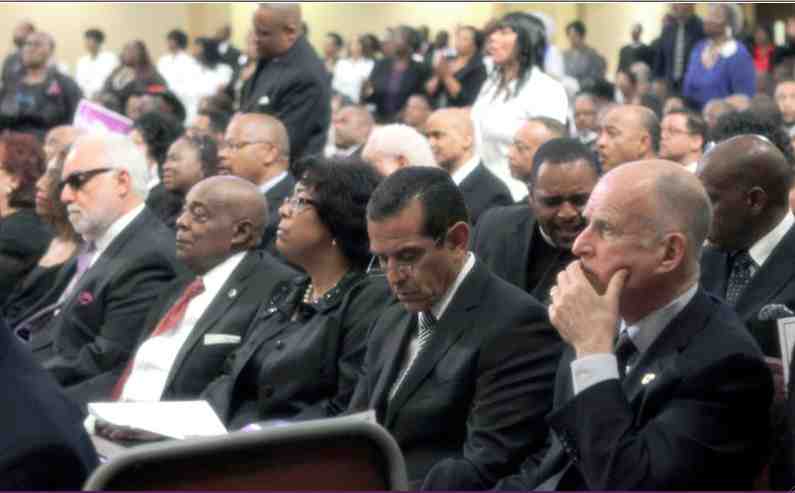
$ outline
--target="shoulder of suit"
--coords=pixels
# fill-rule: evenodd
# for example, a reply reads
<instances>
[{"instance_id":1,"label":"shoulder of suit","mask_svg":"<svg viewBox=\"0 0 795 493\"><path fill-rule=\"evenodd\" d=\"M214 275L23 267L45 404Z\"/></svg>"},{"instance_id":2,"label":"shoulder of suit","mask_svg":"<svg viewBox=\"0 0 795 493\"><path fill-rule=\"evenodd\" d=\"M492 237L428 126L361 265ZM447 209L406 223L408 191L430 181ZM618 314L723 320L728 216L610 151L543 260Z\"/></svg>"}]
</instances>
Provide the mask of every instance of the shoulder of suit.
<instances>
[{"instance_id":1,"label":"shoulder of suit","mask_svg":"<svg viewBox=\"0 0 795 493\"><path fill-rule=\"evenodd\" d=\"M506 225L516 224L526 219L534 220L533 215L528 205L524 204L514 204L514 205L495 207L489 209L482 214L478 221L478 228L493 227L498 227L503 230Z\"/></svg>"}]
</instances>

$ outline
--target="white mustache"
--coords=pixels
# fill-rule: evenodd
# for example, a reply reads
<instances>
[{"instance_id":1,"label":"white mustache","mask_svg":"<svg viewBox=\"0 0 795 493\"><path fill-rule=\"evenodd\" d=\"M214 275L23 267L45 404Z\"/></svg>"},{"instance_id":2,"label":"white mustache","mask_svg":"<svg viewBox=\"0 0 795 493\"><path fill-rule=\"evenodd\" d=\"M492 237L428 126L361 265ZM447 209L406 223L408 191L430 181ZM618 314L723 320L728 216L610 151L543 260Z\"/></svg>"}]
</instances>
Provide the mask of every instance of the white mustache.
<instances>
[{"instance_id":1,"label":"white mustache","mask_svg":"<svg viewBox=\"0 0 795 493\"><path fill-rule=\"evenodd\" d=\"M77 213L82 213L82 210L77 206L72 204L68 204L70 205L67 205L67 212L68 214Z\"/></svg>"}]
</instances>

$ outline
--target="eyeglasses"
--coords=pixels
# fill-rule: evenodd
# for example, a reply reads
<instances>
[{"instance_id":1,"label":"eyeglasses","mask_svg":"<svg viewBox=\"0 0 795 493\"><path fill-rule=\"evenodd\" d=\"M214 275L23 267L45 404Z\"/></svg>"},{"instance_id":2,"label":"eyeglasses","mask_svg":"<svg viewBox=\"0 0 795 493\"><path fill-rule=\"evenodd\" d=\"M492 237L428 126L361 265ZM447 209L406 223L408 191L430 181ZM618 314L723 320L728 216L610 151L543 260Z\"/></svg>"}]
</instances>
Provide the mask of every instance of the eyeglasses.
<instances>
[{"instance_id":1,"label":"eyeglasses","mask_svg":"<svg viewBox=\"0 0 795 493\"><path fill-rule=\"evenodd\" d=\"M297 215L305 211L312 206L317 207L318 203L311 199L304 197L295 196L291 196L284 199L282 203L282 207L285 207L288 212L292 215Z\"/></svg>"},{"instance_id":2,"label":"eyeglasses","mask_svg":"<svg viewBox=\"0 0 795 493\"><path fill-rule=\"evenodd\" d=\"M237 143L224 140L220 143L219 147L219 151L222 150L237 152L250 145L263 144L273 145L270 141L265 141L237 142Z\"/></svg>"},{"instance_id":3,"label":"eyeglasses","mask_svg":"<svg viewBox=\"0 0 795 493\"><path fill-rule=\"evenodd\" d=\"M80 172L75 172L70 174L59 182L59 191L62 191L67 185L74 191L78 191L97 175L114 170L114 168L99 168Z\"/></svg>"}]
</instances>

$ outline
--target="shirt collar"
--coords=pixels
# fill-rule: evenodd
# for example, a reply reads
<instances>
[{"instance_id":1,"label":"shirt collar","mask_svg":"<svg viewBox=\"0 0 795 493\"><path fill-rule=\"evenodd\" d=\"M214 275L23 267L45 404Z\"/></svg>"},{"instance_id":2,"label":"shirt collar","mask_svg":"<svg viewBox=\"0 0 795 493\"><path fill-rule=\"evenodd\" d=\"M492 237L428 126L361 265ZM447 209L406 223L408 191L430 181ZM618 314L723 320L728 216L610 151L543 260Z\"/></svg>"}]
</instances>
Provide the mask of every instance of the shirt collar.
<instances>
[{"instance_id":1,"label":"shirt collar","mask_svg":"<svg viewBox=\"0 0 795 493\"><path fill-rule=\"evenodd\" d=\"M468 252L466 261L457 276L454 282L442 298L431 308L431 312L434 316L436 320L440 320L462 283L474 266L475 262L475 256L470 252Z\"/></svg>"},{"instance_id":2,"label":"shirt collar","mask_svg":"<svg viewBox=\"0 0 795 493\"><path fill-rule=\"evenodd\" d=\"M141 204L120 217L100 236L94 240L96 251L94 258L98 258L116 237L143 211L145 204L141 202Z\"/></svg>"},{"instance_id":3,"label":"shirt collar","mask_svg":"<svg viewBox=\"0 0 795 493\"><path fill-rule=\"evenodd\" d=\"M780 223L772 230L754 244L749 250L749 254L757 266L761 267L766 261L772 253L775 248L788 232L795 222L795 218L792 211L788 211Z\"/></svg>"},{"instance_id":4,"label":"shirt collar","mask_svg":"<svg viewBox=\"0 0 795 493\"><path fill-rule=\"evenodd\" d=\"M453 172L451 176L456 185L460 186L463 181L476 169L480 162L480 161L477 155L473 155L466 163L457 170Z\"/></svg>"},{"instance_id":5,"label":"shirt collar","mask_svg":"<svg viewBox=\"0 0 795 493\"><path fill-rule=\"evenodd\" d=\"M265 193L277 185L281 181L287 177L288 173L286 170L281 173L273 177L267 181L259 185L259 189L261 193Z\"/></svg>"},{"instance_id":6,"label":"shirt collar","mask_svg":"<svg viewBox=\"0 0 795 493\"><path fill-rule=\"evenodd\" d=\"M644 353L652 344L673 319L683 310L696 294L699 285L696 282L693 286L666 306L655 311L633 325L627 326L623 319L620 323L622 332L626 331L640 354Z\"/></svg>"},{"instance_id":7,"label":"shirt collar","mask_svg":"<svg viewBox=\"0 0 795 493\"><path fill-rule=\"evenodd\" d=\"M217 265L201 276L203 282L206 289L215 288L220 289L248 252L247 251L243 251L234 254Z\"/></svg>"}]
</instances>

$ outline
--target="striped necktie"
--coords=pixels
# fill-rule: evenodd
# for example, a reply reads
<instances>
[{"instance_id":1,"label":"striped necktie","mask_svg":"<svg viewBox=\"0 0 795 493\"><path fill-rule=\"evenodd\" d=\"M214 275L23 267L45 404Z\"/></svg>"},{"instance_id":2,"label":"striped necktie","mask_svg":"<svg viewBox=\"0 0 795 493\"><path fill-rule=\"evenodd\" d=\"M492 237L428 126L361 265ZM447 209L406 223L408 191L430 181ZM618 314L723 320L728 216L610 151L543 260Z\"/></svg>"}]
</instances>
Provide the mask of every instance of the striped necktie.
<instances>
[{"instance_id":1,"label":"striped necktie","mask_svg":"<svg viewBox=\"0 0 795 493\"><path fill-rule=\"evenodd\" d=\"M434 316L429 312L421 312L418 317L418 327L416 339L416 351L410 355L410 359L401 372L393 385L389 395L389 400L393 399L411 369L426 346L432 335L437 322Z\"/></svg>"}]
</instances>

